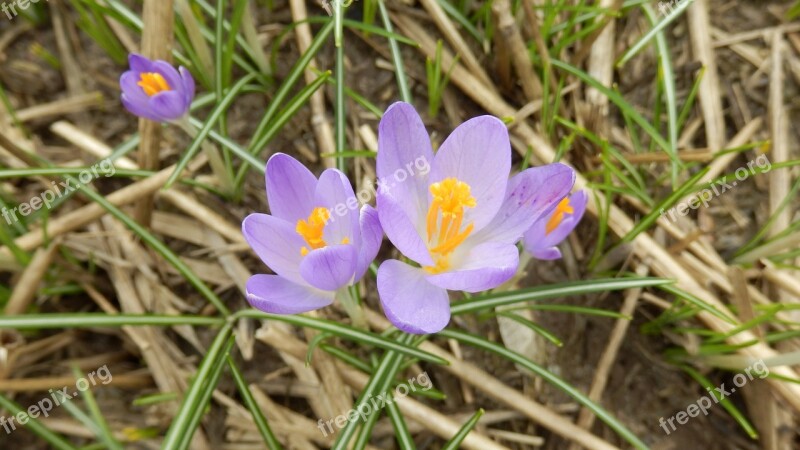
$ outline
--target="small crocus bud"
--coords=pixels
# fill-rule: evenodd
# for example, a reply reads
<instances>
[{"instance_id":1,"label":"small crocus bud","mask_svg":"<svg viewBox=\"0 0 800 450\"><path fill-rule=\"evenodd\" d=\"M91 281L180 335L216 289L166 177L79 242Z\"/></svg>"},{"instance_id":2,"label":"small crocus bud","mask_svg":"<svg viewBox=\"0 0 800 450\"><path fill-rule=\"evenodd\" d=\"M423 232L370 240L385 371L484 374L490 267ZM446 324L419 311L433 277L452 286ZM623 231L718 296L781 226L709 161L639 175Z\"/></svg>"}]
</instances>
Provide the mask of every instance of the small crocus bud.
<instances>
[{"instance_id":1,"label":"small crocus bud","mask_svg":"<svg viewBox=\"0 0 800 450\"><path fill-rule=\"evenodd\" d=\"M195 82L189 71L185 67L181 67L177 70L167 62L162 60L153 61L139 54L129 54L129 60L130 70L126 71L120 78L121 100L127 110L140 117L160 122L171 122L183 118L188 112L195 93Z\"/></svg>"},{"instance_id":2,"label":"small crocus bud","mask_svg":"<svg viewBox=\"0 0 800 450\"><path fill-rule=\"evenodd\" d=\"M534 258L541 260L553 260L561 258L561 252L557 247L577 226L585 211L588 197L585 191L577 191L561 200L553 211L547 216L537 220L529 230L524 234L523 241L525 250L532 254Z\"/></svg>"}]
</instances>

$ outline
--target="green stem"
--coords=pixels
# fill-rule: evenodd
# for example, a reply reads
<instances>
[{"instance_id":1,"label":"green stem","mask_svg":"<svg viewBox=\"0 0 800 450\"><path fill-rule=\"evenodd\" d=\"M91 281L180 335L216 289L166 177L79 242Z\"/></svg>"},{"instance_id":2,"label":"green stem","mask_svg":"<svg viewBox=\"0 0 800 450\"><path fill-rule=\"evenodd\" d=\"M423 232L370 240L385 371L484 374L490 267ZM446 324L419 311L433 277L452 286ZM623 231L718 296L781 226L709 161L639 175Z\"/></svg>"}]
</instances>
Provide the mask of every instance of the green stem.
<instances>
[{"instance_id":1,"label":"green stem","mask_svg":"<svg viewBox=\"0 0 800 450\"><path fill-rule=\"evenodd\" d=\"M362 329L367 329L367 325L365 317L358 298L350 289L349 287L340 288L336 293L336 298L340 301L349 317L351 318L353 326Z\"/></svg>"}]
</instances>

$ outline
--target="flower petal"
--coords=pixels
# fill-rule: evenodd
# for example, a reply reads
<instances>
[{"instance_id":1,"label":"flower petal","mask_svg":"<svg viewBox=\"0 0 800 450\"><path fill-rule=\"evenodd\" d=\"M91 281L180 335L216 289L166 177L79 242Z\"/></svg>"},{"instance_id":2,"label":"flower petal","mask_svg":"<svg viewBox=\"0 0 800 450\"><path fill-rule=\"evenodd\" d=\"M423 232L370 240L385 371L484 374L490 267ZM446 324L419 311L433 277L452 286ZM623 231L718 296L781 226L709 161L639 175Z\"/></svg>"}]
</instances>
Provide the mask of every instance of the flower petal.
<instances>
[{"instance_id":1,"label":"flower petal","mask_svg":"<svg viewBox=\"0 0 800 450\"><path fill-rule=\"evenodd\" d=\"M516 246L512 244L497 242L485 242L472 247L459 263L446 272L435 275L429 275L427 278L429 282L444 289L471 292L477 292L495 288L511 278L516 271L519 263L519 252Z\"/></svg>"},{"instance_id":2,"label":"flower petal","mask_svg":"<svg viewBox=\"0 0 800 450\"><path fill-rule=\"evenodd\" d=\"M418 229L403 209L399 204L399 200L391 196L383 194L379 192L377 196L377 207L382 228L393 245L405 256L417 262L422 265L433 265L434 263L426 244L423 240Z\"/></svg>"},{"instance_id":3,"label":"flower petal","mask_svg":"<svg viewBox=\"0 0 800 450\"><path fill-rule=\"evenodd\" d=\"M298 161L290 156L282 153L276 153L268 160L266 168L266 190L271 213L275 216L294 224L301 219L306 220L314 207L314 195L317 183L316 177L303 165Z\"/></svg>"},{"instance_id":4,"label":"flower petal","mask_svg":"<svg viewBox=\"0 0 800 450\"><path fill-rule=\"evenodd\" d=\"M359 204L349 180L342 172L336 169L327 169L321 174L315 190L314 199L314 207L323 207L329 210L330 215L324 230L324 239L330 244L340 244L345 238L356 247L360 247L359 218L358 208Z\"/></svg>"},{"instance_id":5,"label":"flower petal","mask_svg":"<svg viewBox=\"0 0 800 450\"><path fill-rule=\"evenodd\" d=\"M313 250L305 256L300 264L300 272L304 280L310 285L322 290L333 291L347 285L352 282L357 262L358 254L355 246L351 244L333 245Z\"/></svg>"},{"instance_id":6,"label":"flower petal","mask_svg":"<svg viewBox=\"0 0 800 450\"><path fill-rule=\"evenodd\" d=\"M481 116L469 120L457 127L446 139L436 154L432 167L431 183L440 181L446 178L454 177L470 186L472 196L476 199L477 206L467 209L464 218L464 223L474 223L474 230L478 231L490 222L500 208L506 191L511 164L511 148L507 129L504 123L493 116Z\"/></svg>"},{"instance_id":7,"label":"flower petal","mask_svg":"<svg viewBox=\"0 0 800 450\"><path fill-rule=\"evenodd\" d=\"M151 97L150 102L153 114L162 118L161 121L169 121L177 119L185 115L188 110L185 101L183 93L178 91L162 91Z\"/></svg>"},{"instance_id":8,"label":"flower petal","mask_svg":"<svg viewBox=\"0 0 800 450\"><path fill-rule=\"evenodd\" d=\"M153 62L154 72L162 75L164 79L167 83L171 90L180 93L180 97L184 103L184 109L186 105L185 87L182 76L177 69L165 61L161 60L157 60Z\"/></svg>"},{"instance_id":9,"label":"flower petal","mask_svg":"<svg viewBox=\"0 0 800 450\"><path fill-rule=\"evenodd\" d=\"M421 119L414 107L408 103L398 102L390 106L383 115L379 125L376 168L380 189L397 200L396 204L404 211L413 224L424 226L428 205L428 174L434 157L429 136Z\"/></svg>"},{"instance_id":10,"label":"flower petal","mask_svg":"<svg viewBox=\"0 0 800 450\"><path fill-rule=\"evenodd\" d=\"M125 71L120 78L120 87L123 94L127 96L131 101L144 104L148 103L150 98L138 84L140 80L139 73L134 71Z\"/></svg>"},{"instance_id":11,"label":"flower petal","mask_svg":"<svg viewBox=\"0 0 800 450\"><path fill-rule=\"evenodd\" d=\"M266 214L251 214L245 218L242 224L243 235L248 243L267 266L274 272L291 281L301 284L306 284L300 273L300 264L303 258L300 252L306 244L302 237L296 233L294 224Z\"/></svg>"},{"instance_id":12,"label":"flower petal","mask_svg":"<svg viewBox=\"0 0 800 450\"><path fill-rule=\"evenodd\" d=\"M548 248L540 248L534 249L530 252L533 256L535 258L539 260L545 260L547 261L560 259L562 256L561 251L556 247L550 247Z\"/></svg>"},{"instance_id":13,"label":"flower petal","mask_svg":"<svg viewBox=\"0 0 800 450\"><path fill-rule=\"evenodd\" d=\"M387 317L396 327L406 332L416 334L426 334L441 331L450 321L450 307L448 294L446 290L435 286L428 282L423 271L397 260L387 260L378 269L377 284L382 306Z\"/></svg>"},{"instance_id":14,"label":"flower petal","mask_svg":"<svg viewBox=\"0 0 800 450\"><path fill-rule=\"evenodd\" d=\"M383 237L383 231L379 220L379 216L377 211L369 205L364 205L360 212L360 223L361 245L359 250L358 261L355 272L354 281L360 280L364 275L380 249Z\"/></svg>"},{"instance_id":15,"label":"flower petal","mask_svg":"<svg viewBox=\"0 0 800 450\"><path fill-rule=\"evenodd\" d=\"M260 274L250 277L246 284L246 298L253 307L265 312L277 314L296 314L315 310L330 305L334 299L334 295L305 286L299 285L277 275L270 275Z\"/></svg>"},{"instance_id":16,"label":"flower petal","mask_svg":"<svg viewBox=\"0 0 800 450\"><path fill-rule=\"evenodd\" d=\"M574 183L576 175L574 170L564 164L557 163L528 169L512 177L508 185L508 191L502 206L493 220L486 228L468 238L469 243L473 244L488 241L495 241L509 243L516 243L535 221L549 213L570 191Z\"/></svg>"},{"instance_id":17,"label":"flower petal","mask_svg":"<svg viewBox=\"0 0 800 450\"><path fill-rule=\"evenodd\" d=\"M587 194L583 191L574 192L570 197L570 204L573 209L573 214L564 214L562 221L548 234L546 231L547 224L553 212L537 220L529 230L525 232L523 239L524 248L539 259L557 259L561 256L559 251L558 256L554 258L540 258L536 255L536 251L552 248L561 243L577 226L581 219L585 211L588 198Z\"/></svg>"},{"instance_id":18,"label":"flower petal","mask_svg":"<svg viewBox=\"0 0 800 450\"><path fill-rule=\"evenodd\" d=\"M128 111L137 116L147 119L160 122L163 121L161 117L154 114L148 103L144 103L133 101L131 99L127 94L123 93L121 97L121 101L123 105Z\"/></svg>"},{"instance_id":19,"label":"flower petal","mask_svg":"<svg viewBox=\"0 0 800 450\"><path fill-rule=\"evenodd\" d=\"M146 57L142 55L135 53L131 53L128 57L129 65L132 70L136 72L153 72L153 61Z\"/></svg>"},{"instance_id":20,"label":"flower petal","mask_svg":"<svg viewBox=\"0 0 800 450\"><path fill-rule=\"evenodd\" d=\"M188 69L183 66L179 67L179 71L183 84L183 89L187 106L190 106L195 96L196 87L195 86L195 82L193 77Z\"/></svg>"},{"instance_id":21,"label":"flower petal","mask_svg":"<svg viewBox=\"0 0 800 450\"><path fill-rule=\"evenodd\" d=\"M135 115L151 120L158 121L164 120L153 112L150 102L150 97L148 97L140 86L138 86L139 78L138 72L132 71L127 71L120 76L121 102L125 108Z\"/></svg>"}]
</instances>

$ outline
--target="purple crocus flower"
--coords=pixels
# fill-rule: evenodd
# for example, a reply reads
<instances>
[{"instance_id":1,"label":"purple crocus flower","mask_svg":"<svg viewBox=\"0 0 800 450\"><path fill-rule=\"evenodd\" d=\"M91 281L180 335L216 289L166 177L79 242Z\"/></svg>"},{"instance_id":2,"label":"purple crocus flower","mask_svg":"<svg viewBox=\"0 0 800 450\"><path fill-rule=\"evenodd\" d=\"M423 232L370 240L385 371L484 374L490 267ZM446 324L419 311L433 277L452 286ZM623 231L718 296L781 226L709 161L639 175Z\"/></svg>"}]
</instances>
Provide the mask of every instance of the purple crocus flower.
<instances>
[{"instance_id":1,"label":"purple crocus flower","mask_svg":"<svg viewBox=\"0 0 800 450\"><path fill-rule=\"evenodd\" d=\"M347 287L360 279L376 256L383 236L377 212L367 204L358 211L356 197L348 180L340 170L326 169L318 179L302 164L286 154L277 153L268 160L266 167L266 192L272 215L262 214L251 214L244 219L242 226L244 237L256 253L277 275L261 274L251 276L246 285L246 297L252 306L266 312L281 314L296 314L322 308L332 303L337 290Z\"/></svg>"},{"instance_id":2,"label":"purple crocus flower","mask_svg":"<svg viewBox=\"0 0 800 450\"><path fill-rule=\"evenodd\" d=\"M529 230L524 234L523 241L525 250L532 254L534 258L542 260L553 260L561 258L561 252L556 246L564 240L574 229L580 221L585 211L588 197L584 191L578 191L564 198L548 216L537 220Z\"/></svg>"},{"instance_id":3,"label":"purple crocus flower","mask_svg":"<svg viewBox=\"0 0 800 450\"><path fill-rule=\"evenodd\" d=\"M120 78L121 100L126 109L137 116L160 122L171 122L182 118L188 113L190 105L195 95L195 82L189 71L182 66L177 70L167 62L162 60L153 61L141 55L132 53L129 57L130 70L126 71Z\"/></svg>"},{"instance_id":4,"label":"purple crocus flower","mask_svg":"<svg viewBox=\"0 0 800 450\"><path fill-rule=\"evenodd\" d=\"M509 180L511 164L511 149L507 128L499 119L489 116L473 118L456 128L434 156L429 137L419 116L411 105L397 102L387 110L380 123L377 174L387 188L378 191L377 207L381 223L388 237L402 254L420 265L416 267L397 260L386 260L379 268L377 282L382 305L389 320L399 329L416 334L433 333L445 328L450 318L448 290L476 292L494 288L511 278L518 267L519 253L515 244L537 219L552 210L560 199L569 193L575 179L575 172L564 164L554 164L525 170ZM410 176L393 185L385 182L409 169L410 161L431 160L431 171Z\"/></svg>"}]
</instances>

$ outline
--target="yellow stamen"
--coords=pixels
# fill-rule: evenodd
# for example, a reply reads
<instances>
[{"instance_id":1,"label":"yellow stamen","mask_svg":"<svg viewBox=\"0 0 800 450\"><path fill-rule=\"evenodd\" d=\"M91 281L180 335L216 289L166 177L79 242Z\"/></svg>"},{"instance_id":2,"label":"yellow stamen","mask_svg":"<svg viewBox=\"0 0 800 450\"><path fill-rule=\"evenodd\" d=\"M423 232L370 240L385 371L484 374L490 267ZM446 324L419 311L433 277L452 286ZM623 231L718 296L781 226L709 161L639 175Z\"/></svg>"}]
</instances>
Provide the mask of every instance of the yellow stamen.
<instances>
[{"instance_id":1,"label":"yellow stamen","mask_svg":"<svg viewBox=\"0 0 800 450\"><path fill-rule=\"evenodd\" d=\"M546 224L545 235L549 234L559 226L563 219L565 213L570 215L574 213L574 210L569 201L569 197L566 197L558 204L553 214Z\"/></svg>"},{"instance_id":2,"label":"yellow stamen","mask_svg":"<svg viewBox=\"0 0 800 450\"><path fill-rule=\"evenodd\" d=\"M436 274L440 273L449 269L449 262L447 256L444 256L435 258L435 266L424 266L423 269L427 272L431 274Z\"/></svg>"},{"instance_id":3,"label":"yellow stamen","mask_svg":"<svg viewBox=\"0 0 800 450\"><path fill-rule=\"evenodd\" d=\"M317 249L325 247L327 244L323 238L324 228L331 214L326 208L318 207L312 211L307 220L298 220L296 226L296 232L302 236L310 249ZM301 256L305 256L310 251L309 248L304 247L300 249Z\"/></svg>"},{"instance_id":4,"label":"yellow stamen","mask_svg":"<svg viewBox=\"0 0 800 450\"><path fill-rule=\"evenodd\" d=\"M476 200L471 194L471 189L468 184L455 178L448 178L430 186L430 191L433 198L427 214L427 227L428 246L436 265L423 267L428 273L435 274L448 270L450 266L449 256L472 232L474 226L471 222L462 230L463 221L465 208L472 208L476 206Z\"/></svg>"},{"instance_id":5,"label":"yellow stamen","mask_svg":"<svg viewBox=\"0 0 800 450\"><path fill-rule=\"evenodd\" d=\"M149 72L147 73L141 73L140 80L137 85L143 88L144 92L151 97L160 92L173 90L163 76L157 73Z\"/></svg>"}]
</instances>

